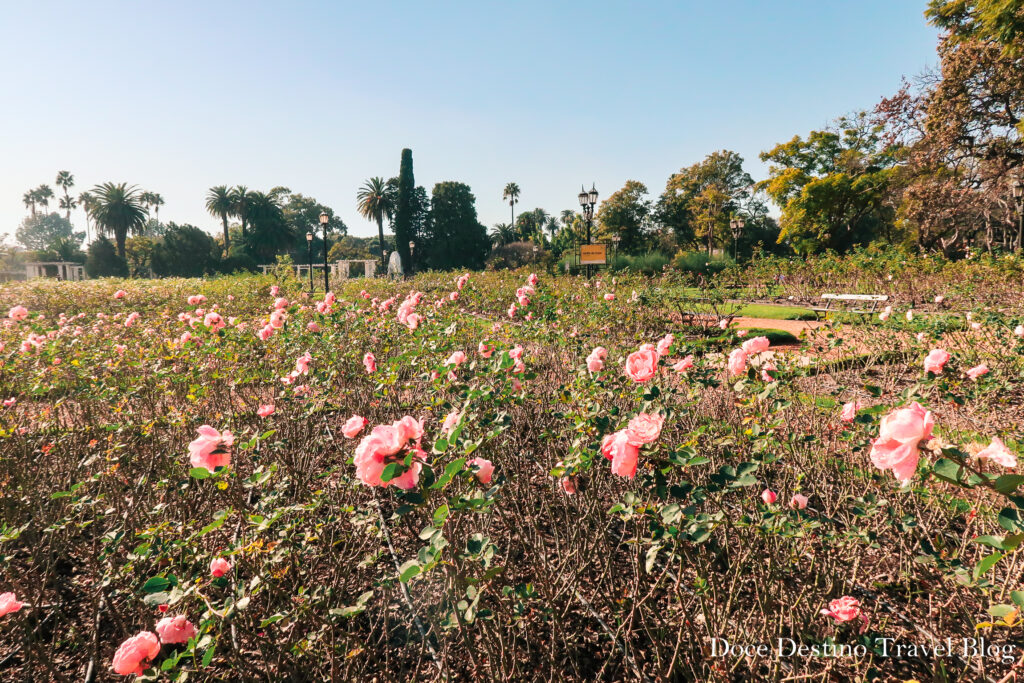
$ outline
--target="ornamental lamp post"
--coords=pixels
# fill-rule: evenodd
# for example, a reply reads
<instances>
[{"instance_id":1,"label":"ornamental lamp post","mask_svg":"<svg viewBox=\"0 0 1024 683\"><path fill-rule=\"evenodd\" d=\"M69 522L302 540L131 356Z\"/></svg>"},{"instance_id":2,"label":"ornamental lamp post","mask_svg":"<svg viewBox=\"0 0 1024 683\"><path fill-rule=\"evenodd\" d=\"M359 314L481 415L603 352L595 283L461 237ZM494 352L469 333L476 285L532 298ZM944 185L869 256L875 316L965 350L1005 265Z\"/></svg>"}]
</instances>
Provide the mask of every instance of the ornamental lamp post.
<instances>
[{"instance_id":1,"label":"ornamental lamp post","mask_svg":"<svg viewBox=\"0 0 1024 683\"><path fill-rule=\"evenodd\" d=\"M741 217L730 219L730 226L734 240L734 261L738 263L738 239L741 235L745 226L745 219Z\"/></svg>"},{"instance_id":2,"label":"ornamental lamp post","mask_svg":"<svg viewBox=\"0 0 1024 683\"><path fill-rule=\"evenodd\" d=\"M1024 182L1019 175L1015 180L1012 188L1012 192L1018 216L1018 231L1016 243L1016 250L1020 251L1024 234Z\"/></svg>"},{"instance_id":3,"label":"ornamental lamp post","mask_svg":"<svg viewBox=\"0 0 1024 683\"><path fill-rule=\"evenodd\" d=\"M319 222L323 229L324 253L324 269L325 295L329 290L328 246L327 235L327 229L330 218L328 214L323 210L319 215Z\"/></svg>"},{"instance_id":4,"label":"ornamental lamp post","mask_svg":"<svg viewBox=\"0 0 1024 683\"><path fill-rule=\"evenodd\" d=\"M308 259L310 294L312 297L314 290L312 263L312 256L311 247L313 238L313 234L311 231L307 231L306 235Z\"/></svg>"},{"instance_id":5,"label":"ornamental lamp post","mask_svg":"<svg viewBox=\"0 0 1024 683\"><path fill-rule=\"evenodd\" d=\"M413 272L413 268L412 263L414 254L415 246L415 242L412 240L409 241L410 261L410 272Z\"/></svg>"},{"instance_id":6,"label":"ornamental lamp post","mask_svg":"<svg viewBox=\"0 0 1024 683\"><path fill-rule=\"evenodd\" d=\"M581 191L578 195L579 202L582 209L586 225L586 242L589 246L591 242L591 232L594 208L596 206L598 195L595 184L592 184L592 189L588 192L581 185ZM591 278L591 267L589 263L587 266L587 277Z\"/></svg>"}]
</instances>

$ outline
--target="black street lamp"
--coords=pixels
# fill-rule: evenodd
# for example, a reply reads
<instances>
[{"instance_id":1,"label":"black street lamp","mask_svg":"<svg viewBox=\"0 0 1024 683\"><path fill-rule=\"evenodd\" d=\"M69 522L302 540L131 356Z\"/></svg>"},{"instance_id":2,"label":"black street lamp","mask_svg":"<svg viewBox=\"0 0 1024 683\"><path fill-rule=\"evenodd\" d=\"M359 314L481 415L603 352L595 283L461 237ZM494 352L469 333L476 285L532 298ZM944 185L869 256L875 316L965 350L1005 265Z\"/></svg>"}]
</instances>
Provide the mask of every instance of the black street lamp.
<instances>
[{"instance_id":1,"label":"black street lamp","mask_svg":"<svg viewBox=\"0 0 1024 683\"><path fill-rule=\"evenodd\" d=\"M306 235L308 258L310 289L310 295L313 296L314 289L312 265L312 254L311 247L313 238L313 234L311 231L307 231Z\"/></svg>"},{"instance_id":2,"label":"black street lamp","mask_svg":"<svg viewBox=\"0 0 1024 683\"><path fill-rule=\"evenodd\" d=\"M734 240L734 261L738 262L738 240L742 233L745 226L745 219L741 217L730 219L730 226Z\"/></svg>"},{"instance_id":3,"label":"black street lamp","mask_svg":"<svg viewBox=\"0 0 1024 683\"><path fill-rule=\"evenodd\" d=\"M409 270L411 274L413 270L413 260L415 247L415 243L412 239L409 242L410 262L410 266Z\"/></svg>"},{"instance_id":4,"label":"black street lamp","mask_svg":"<svg viewBox=\"0 0 1024 683\"><path fill-rule=\"evenodd\" d=\"M1018 216L1018 231L1016 245L1016 250L1020 251L1024 234L1024 182L1019 175L1015 180L1012 189L1012 193L1015 203L1016 209Z\"/></svg>"},{"instance_id":5,"label":"black street lamp","mask_svg":"<svg viewBox=\"0 0 1024 683\"><path fill-rule=\"evenodd\" d=\"M324 269L325 294L330 291L329 286L328 250L327 232L327 228L330 217L324 210L319 215L319 222L323 229L324 253Z\"/></svg>"},{"instance_id":6,"label":"black street lamp","mask_svg":"<svg viewBox=\"0 0 1024 683\"><path fill-rule=\"evenodd\" d=\"M592 184L592 189L588 192L581 185L581 191L578 196L579 202L582 209L586 227L586 244L591 244L591 232L594 208L596 205L598 197L598 193L596 189L596 185ZM591 267L589 263L587 266L587 277L591 278Z\"/></svg>"}]
</instances>

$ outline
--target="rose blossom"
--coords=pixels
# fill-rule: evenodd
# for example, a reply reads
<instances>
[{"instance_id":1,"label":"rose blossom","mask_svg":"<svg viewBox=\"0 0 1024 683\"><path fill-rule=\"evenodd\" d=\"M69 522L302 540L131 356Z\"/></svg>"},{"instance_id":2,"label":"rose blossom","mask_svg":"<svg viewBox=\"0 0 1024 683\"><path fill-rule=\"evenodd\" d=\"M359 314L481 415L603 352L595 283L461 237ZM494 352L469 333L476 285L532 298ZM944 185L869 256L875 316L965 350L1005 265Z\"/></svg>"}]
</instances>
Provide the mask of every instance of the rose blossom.
<instances>
[{"instance_id":1,"label":"rose blossom","mask_svg":"<svg viewBox=\"0 0 1024 683\"><path fill-rule=\"evenodd\" d=\"M808 502L808 498L801 494L794 494L790 501L789 506L794 509L806 509Z\"/></svg>"},{"instance_id":2,"label":"rose blossom","mask_svg":"<svg viewBox=\"0 0 1024 683\"><path fill-rule=\"evenodd\" d=\"M641 413L630 420L627 429L629 440L636 445L647 444L652 443L659 438L665 419L661 414L653 414Z\"/></svg>"},{"instance_id":3,"label":"rose blossom","mask_svg":"<svg viewBox=\"0 0 1024 683\"><path fill-rule=\"evenodd\" d=\"M970 369L966 373L970 379L975 380L982 376L986 374L990 371L986 364L981 364Z\"/></svg>"},{"instance_id":4,"label":"rose blossom","mask_svg":"<svg viewBox=\"0 0 1024 683\"><path fill-rule=\"evenodd\" d=\"M857 411L860 409L861 405L859 401L852 401L844 404L841 411L840 416L840 421L847 423L853 422L856 416Z\"/></svg>"},{"instance_id":5,"label":"rose blossom","mask_svg":"<svg viewBox=\"0 0 1024 683\"><path fill-rule=\"evenodd\" d=\"M937 375L942 373L944 366L950 358L950 354L944 350L940 349L932 349L926 357L924 361L924 370Z\"/></svg>"},{"instance_id":6,"label":"rose blossom","mask_svg":"<svg viewBox=\"0 0 1024 683\"><path fill-rule=\"evenodd\" d=\"M156 635L148 631L142 631L123 642L114 654L112 665L114 672L120 675L142 675L153 659L159 655L160 649L160 644Z\"/></svg>"},{"instance_id":7,"label":"rose blossom","mask_svg":"<svg viewBox=\"0 0 1024 683\"><path fill-rule=\"evenodd\" d=\"M492 462L482 458L478 457L470 460L468 464L476 466L478 470L475 475L479 482L485 485L491 482L494 469Z\"/></svg>"},{"instance_id":8,"label":"rose blossom","mask_svg":"<svg viewBox=\"0 0 1024 683\"><path fill-rule=\"evenodd\" d=\"M777 494L769 489L765 489L762 493L761 496L762 501L767 505L770 505L776 502L777 498Z\"/></svg>"},{"instance_id":9,"label":"rose blossom","mask_svg":"<svg viewBox=\"0 0 1024 683\"><path fill-rule=\"evenodd\" d=\"M672 369L678 373L682 373L694 367L694 359L692 355L688 355L678 362L673 365Z\"/></svg>"},{"instance_id":10,"label":"rose blossom","mask_svg":"<svg viewBox=\"0 0 1024 683\"><path fill-rule=\"evenodd\" d=\"M367 352L363 358L363 363L367 373L370 374L376 372L377 366L376 368L375 357L372 352Z\"/></svg>"},{"instance_id":11,"label":"rose blossom","mask_svg":"<svg viewBox=\"0 0 1024 683\"><path fill-rule=\"evenodd\" d=\"M604 437L601 447L602 454L612 462L612 473L632 479L635 475L639 452L638 446L631 443L628 430L621 430Z\"/></svg>"},{"instance_id":12,"label":"rose blossom","mask_svg":"<svg viewBox=\"0 0 1024 683\"><path fill-rule=\"evenodd\" d=\"M1015 468L1017 465L1017 459L1015 454L1007 448L1000 438L996 436L992 440L989 446L976 454L975 458L989 458L994 462L1006 468Z\"/></svg>"},{"instance_id":13,"label":"rose blossom","mask_svg":"<svg viewBox=\"0 0 1024 683\"><path fill-rule=\"evenodd\" d=\"M643 347L639 350L630 354L627 358L625 364L625 374L634 381L640 383L646 382L652 378L656 374L659 357L655 348L646 345L648 348Z\"/></svg>"},{"instance_id":14,"label":"rose blossom","mask_svg":"<svg viewBox=\"0 0 1024 683\"><path fill-rule=\"evenodd\" d=\"M210 573L216 578L221 578L232 570L232 564L224 558L218 557L212 560L210 566Z\"/></svg>"},{"instance_id":15,"label":"rose blossom","mask_svg":"<svg viewBox=\"0 0 1024 683\"><path fill-rule=\"evenodd\" d=\"M19 611L24 605L24 603L17 600L14 592L6 592L1 594L0 595L0 618L10 613Z\"/></svg>"},{"instance_id":16,"label":"rose blossom","mask_svg":"<svg viewBox=\"0 0 1024 683\"><path fill-rule=\"evenodd\" d=\"M771 342L767 337L763 336L755 337L744 342L741 347L744 352L749 355L753 355L761 353L769 349Z\"/></svg>"},{"instance_id":17,"label":"rose blossom","mask_svg":"<svg viewBox=\"0 0 1024 683\"><path fill-rule=\"evenodd\" d=\"M165 644L175 644L186 643L198 633L195 626L183 615L172 617L164 617L157 624L155 628L161 642Z\"/></svg>"},{"instance_id":18,"label":"rose blossom","mask_svg":"<svg viewBox=\"0 0 1024 683\"><path fill-rule=\"evenodd\" d=\"M821 614L827 616L834 618L837 622L844 622L856 619L861 616L860 605L859 601L850 596L844 596L838 599L832 600L829 604L829 608L821 610Z\"/></svg>"},{"instance_id":19,"label":"rose blossom","mask_svg":"<svg viewBox=\"0 0 1024 683\"><path fill-rule=\"evenodd\" d=\"M233 435L228 429L222 433L208 425L202 425L198 429L199 436L189 444L190 458L191 465L196 468L204 468L212 472L218 467L227 467L230 463L230 453L229 449L233 444Z\"/></svg>"},{"instance_id":20,"label":"rose blossom","mask_svg":"<svg viewBox=\"0 0 1024 683\"><path fill-rule=\"evenodd\" d=\"M268 417L275 412L275 406L271 404L266 404L259 407L257 411L258 416L263 417Z\"/></svg>"},{"instance_id":21,"label":"rose blossom","mask_svg":"<svg viewBox=\"0 0 1024 683\"><path fill-rule=\"evenodd\" d=\"M915 401L910 406L895 410L882 419L879 436L872 444L870 455L873 464L881 470L891 469L897 480L905 483L913 477L919 460L918 443L931 437L934 421L932 414Z\"/></svg>"},{"instance_id":22,"label":"rose blossom","mask_svg":"<svg viewBox=\"0 0 1024 683\"><path fill-rule=\"evenodd\" d=\"M747 364L747 353L741 348L736 348L729 355L727 365L728 370L731 375L739 375L746 371Z\"/></svg>"},{"instance_id":23,"label":"rose blossom","mask_svg":"<svg viewBox=\"0 0 1024 683\"><path fill-rule=\"evenodd\" d=\"M341 431L346 438L354 438L365 428L368 423L367 419L361 416L356 415L352 415L344 424Z\"/></svg>"}]
</instances>

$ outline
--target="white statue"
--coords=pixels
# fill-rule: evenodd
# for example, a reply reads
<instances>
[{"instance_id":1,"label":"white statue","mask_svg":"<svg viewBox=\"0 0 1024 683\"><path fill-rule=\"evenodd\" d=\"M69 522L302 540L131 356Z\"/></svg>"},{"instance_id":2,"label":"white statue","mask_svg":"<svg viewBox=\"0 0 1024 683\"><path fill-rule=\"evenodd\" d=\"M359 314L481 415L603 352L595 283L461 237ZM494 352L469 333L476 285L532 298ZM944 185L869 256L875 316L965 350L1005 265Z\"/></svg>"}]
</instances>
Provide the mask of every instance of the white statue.
<instances>
[{"instance_id":1,"label":"white statue","mask_svg":"<svg viewBox=\"0 0 1024 683\"><path fill-rule=\"evenodd\" d=\"M388 262L387 273L389 277L395 278L403 275L400 255L397 250L391 252Z\"/></svg>"}]
</instances>

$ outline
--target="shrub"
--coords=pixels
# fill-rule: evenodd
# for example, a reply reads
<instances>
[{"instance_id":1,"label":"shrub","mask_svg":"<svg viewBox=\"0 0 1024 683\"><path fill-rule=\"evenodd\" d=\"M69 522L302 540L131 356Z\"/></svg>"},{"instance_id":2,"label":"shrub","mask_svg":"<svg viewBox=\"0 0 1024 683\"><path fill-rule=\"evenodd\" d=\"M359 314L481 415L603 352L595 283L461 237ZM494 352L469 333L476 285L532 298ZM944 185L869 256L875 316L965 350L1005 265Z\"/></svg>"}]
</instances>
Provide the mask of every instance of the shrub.
<instances>
[{"instance_id":1,"label":"shrub","mask_svg":"<svg viewBox=\"0 0 1024 683\"><path fill-rule=\"evenodd\" d=\"M486 263L486 269L491 270L513 269L540 261L544 252L539 246L531 242L514 242L494 248Z\"/></svg>"},{"instance_id":2,"label":"shrub","mask_svg":"<svg viewBox=\"0 0 1024 683\"><path fill-rule=\"evenodd\" d=\"M89 247L85 264L86 273L92 278L107 277L127 277L129 272L127 262L117 254L115 246L104 236L91 243Z\"/></svg>"},{"instance_id":3,"label":"shrub","mask_svg":"<svg viewBox=\"0 0 1024 683\"><path fill-rule=\"evenodd\" d=\"M693 251L679 252L673 260L674 267L681 271L696 275L715 275L735 264L731 257L717 255L709 258L705 252Z\"/></svg>"}]
</instances>

